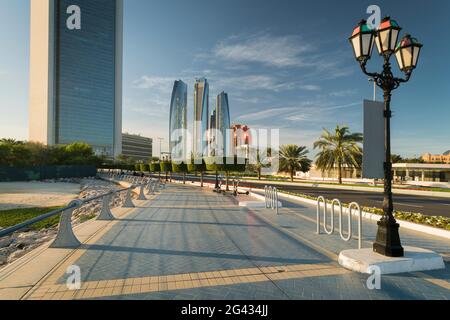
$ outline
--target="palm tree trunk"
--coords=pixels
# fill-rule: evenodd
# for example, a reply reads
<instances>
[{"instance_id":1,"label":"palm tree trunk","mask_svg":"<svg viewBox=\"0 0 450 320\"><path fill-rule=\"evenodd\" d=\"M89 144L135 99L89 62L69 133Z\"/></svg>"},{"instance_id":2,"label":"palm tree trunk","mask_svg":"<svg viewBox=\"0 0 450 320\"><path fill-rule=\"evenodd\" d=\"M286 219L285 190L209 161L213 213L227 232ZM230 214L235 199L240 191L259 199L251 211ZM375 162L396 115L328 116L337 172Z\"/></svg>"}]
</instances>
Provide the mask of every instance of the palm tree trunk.
<instances>
[{"instance_id":1,"label":"palm tree trunk","mask_svg":"<svg viewBox=\"0 0 450 320\"><path fill-rule=\"evenodd\" d=\"M183 172L183 184L186 184L186 174L187 173Z\"/></svg>"},{"instance_id":2,"label":"palm tree trunk","mask_svg":"<svg viewBox=\"0 0 450 320\"><path fill-rule=\"evenodd\" d=\"M339 184L342 184L342 165L340 161L338 164L338 178Z\"/></svg>"},{"instance_id":3,"label":"palm tree trunk","mask_svg":"<svg viewBox=\"0 0 450 320\"><path fill-rule=\"evenodd\" d=\"M203 179L204 177L204 173L202 170L201 175L201 186L203 189L204 185Z\"/></svg>"},{"instance_id":4,"label":"palm tree trunk","mask_svg":"<svg viewBox=\"0 0 450 320\"><path fill-rule=\"evenodd\" d=\"M216 176L215 189L217 190L219 187L218 175L218 171L216 171Z\"/></svg>"},{"instance_id":5,"label":"palm tree trunk","mask_svg":"<svg viewBox=\"0 0 450 320\"><path fill-rule=\"evenodd\" d=\"M261 180L261 168L258 168L258 180Z\"/></svg>"},{"instance_id":6,"label":"palm tree trunk","mask_svg":"<svg viewBox=\"0 0 450 320\"><path fill-rule=\"evenodd\" d=\"M294 182L294 170L291 170L290 174L291 176L291 182Z\"/></svg>"},{"instance_id":7,"label":"palm tree trunk","mask_svg":"<svg viewBox=\"0 0 450 320\"><path fill-rule=\"evenodd\" d=\"M226 191L229 191L229 174L227 170L226 175Z\"/></svg>"}]
</instances>

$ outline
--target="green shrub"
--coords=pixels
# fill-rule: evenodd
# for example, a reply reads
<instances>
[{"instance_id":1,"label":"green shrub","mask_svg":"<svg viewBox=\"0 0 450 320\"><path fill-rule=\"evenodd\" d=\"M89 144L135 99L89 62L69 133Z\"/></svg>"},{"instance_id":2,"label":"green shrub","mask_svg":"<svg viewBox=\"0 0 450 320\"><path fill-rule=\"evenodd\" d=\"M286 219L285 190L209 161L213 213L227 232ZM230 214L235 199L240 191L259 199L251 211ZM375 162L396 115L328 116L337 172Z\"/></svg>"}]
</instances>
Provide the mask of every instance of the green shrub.
<instances>
[{"instance_id":1,"label":"green shrub","mask_svg":"<svg viewBox=\"0 0 450 320\"><path fill-rule=\"evenodd\" d=\"M147 164L140 164L140 171L143 172L149 172L150 170L150 166Z\"/></svg>"},{"instance_id":2,"label":"green shrub","mask_svg":"<svg viewBox=\"0 0 450 320\"><path fill-rule=\"evenodd\" d=\"M206 169L207 171L228 172L244 172L246 168L246 166L245 161L236 157L233 158L235 159L223 157L225 158L213 157L209 157L205 159L206 165ZM238 162L243 162L243 164L239 164Z\"/></svg>"},{"instance_id":3,"label":"green shrub","mask_svg":"<svg viewBox=\"0 0 450 320\"><path fill-rule=\"evenodd\" d=\"M177 163L172 163L172 172L179 173L187 173L188 171L188 167L183 161L182 163L176 164Z\"/></svg>"},{"instance_id":4,"label":"green shrub","mask_svg":"<svg viewBox=\"0 0 450 320\"><path fill-rule=\"evenodd\" d=\"M188 171L189 173L202 172L206 171L206 165L203 159L202 158L201 164L198 160L198 158L196 162L193 158L187 166ZM198 162L198 164L195 163Z\"/></svg>"},{"instance_id":5,"label":"green shrub","mask_svg":"<svg viewBox=\"0 0 450 320\"><path fill-rule=\"evenodd\" d=\"M161 166L159 162L155 163L151 163L150 166L150 172L154 173L161 172Z\"/></svg>"},{"instance_id":6,"label":"green shrub","mask_svg":"<svg viewBox=\"0 0 450 320\"><path fill-rule=\"evenodd\" d=\"M161 173L162 172L172 172L172 164L171 162L163 161L165 162L160 162Z\"/></svg>"}]
</instances>

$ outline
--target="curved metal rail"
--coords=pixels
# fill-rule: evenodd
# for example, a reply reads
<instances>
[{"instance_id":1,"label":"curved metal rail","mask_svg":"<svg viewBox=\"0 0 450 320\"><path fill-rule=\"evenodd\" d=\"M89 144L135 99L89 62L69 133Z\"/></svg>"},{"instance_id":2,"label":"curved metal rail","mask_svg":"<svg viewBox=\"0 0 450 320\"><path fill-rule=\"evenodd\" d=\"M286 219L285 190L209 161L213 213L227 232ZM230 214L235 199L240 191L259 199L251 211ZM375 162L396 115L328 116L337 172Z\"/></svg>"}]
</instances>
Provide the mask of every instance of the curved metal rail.
<instances>
[{"instance_id":1,"label":"curved metal rail","mask_svg":"<svg viewBox=\"0 0 450 320\"><path fill-rule=\"evenodd\" d=\"M278 216L279 213L279 206L278 193L278 189L274 187L266 186L265 187L265 205L266 209L271 209L275 211Z\"/></svg>"},{"instance_id":2,"label":"curved metal rail","mask_svg":"<svg viewBox=\"0 0 450 320\"><path fill-rule=\"evenodd\" d=\"M339 209L339 233L342 240L347 242L351 240L353 236L353 228L352 217L356 208L358 220L358 248L361 249L362 247L362 211L358 203L352 202L349 206L347 210L348 215L347 226L347 235L344 234L343 227L343 218L344 212L343 207L340 200L336 199L332 200L331 205L331 209L330 218L331 220L330 229L328 229L327 222L327 215L328 211L327 206L327 200L323 196L319 196L317 200L317 218L316 233L319 234L321 233L321 221L320 217L322 208L323 208L323 218L324 216L323 228L327 235L332 235L335 230L334 218L335 214L335 208L338 207ZM321 204L323 201L323 207Z\"/></svg>"},{"instance_id":3,"label":"curved metal rail","mask_svg":"<svg viewBox=\"0 0 450 320\"><path fill-rule=\"evenodd\" d=\"M97 200L102 200L102 208L97 220L113 220L115 219L111 211L110 205L113 198L122 192L126 192L126 197L122 207L125 208L135 208L131 195L134 189L139 188L139 193L138 200L148 200L145 196L145 188L149 188L152 183L148 178L136 177L125 175L110 174L109 178L114 181L118 180L131 182L130 187L112 191L86 199L80 199L72 201L68 206L52 211L48 213L0 231L0 238L7 236L44 220L61 214L57 235L50 247L55 248L75 248L79 246L80 242L73 233L72 222L73 212L87 204ZM155 187L151 191L155 193Z\"/></svg>"}]
</instances>

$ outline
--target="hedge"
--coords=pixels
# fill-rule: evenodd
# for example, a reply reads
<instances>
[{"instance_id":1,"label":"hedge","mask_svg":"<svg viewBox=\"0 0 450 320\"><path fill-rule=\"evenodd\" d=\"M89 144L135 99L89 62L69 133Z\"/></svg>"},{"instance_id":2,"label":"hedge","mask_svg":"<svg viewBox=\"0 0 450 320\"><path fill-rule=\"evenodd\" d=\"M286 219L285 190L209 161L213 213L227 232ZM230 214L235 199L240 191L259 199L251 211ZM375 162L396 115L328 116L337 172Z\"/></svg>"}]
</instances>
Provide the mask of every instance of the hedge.
<instances>
[{"instance_id":1,"label":"hedge","mask_svg":"<svg viewBox=\"0 0 450 320\"><path fill-rule=\"evenodd\" d=\"M68 165L62 165L60 166L42 166L18 168L19 167L0 167L0 182L30 181L34 181L54 179L71 178L78 178L95 177L97 173L96 166Z\"/></svg>"},{"instance_id":2,"label":"hedge","mask_svg":"<svg viewBox=\"0 0 450 320\"><path fill-rule=\"evenodd\" d=\"M192 159L190 163L187 166L188 172L192 173L197 172L202 172L206 171L206 165L203 159L201 161L197 159L197 160ZM196 163L197 162L199 163Z\"/></svg>"},{"instance_id":3,"label":"hedge","mask_svg":"<svg viewBox=\"0 0 450 320\"><path fill-rule=\"evenodd\" d=\"M230 172L244 172L246 168L245 161L242 160L244 159L239 159L235 156L232 162L234 163L230 164L229 165L230 159L231 158L226 158L210 157L205 159L206 165L206 169L207 171ZM237 162L244 162L244 164L240 164Z\"/></svg>"},{"instance_id":4,"label":"hedge","mask_svg":"<svg viewBox=\"0 0 450 320\"><path fill-rule=\"evenodd\" d=\"M187 173L188 171L188 167L185 163L181 162L183 163L175 164L177 163L172 163L172 172L179 173Z\"/></svg>"},{"instance_id":5,"label":"hedge","mask_svg":"<svg viewBox=\"0 0 450 320\"><path fill-rule=\"evenodd\" d=\"M162 172L172 172L172 163L170 162L162 162L160 163L161 171Z\"/></svg>"},{"instance_id":6,"label":"hedge","mask_svg":"<svg viewBox=\"0 0 450 320\"><path fill-rule=\"evenodd\" d=\"M160 163L151 163L150 166L150 172L154 173L161 172L161 168Z\"/></svg>"}]
</instances>

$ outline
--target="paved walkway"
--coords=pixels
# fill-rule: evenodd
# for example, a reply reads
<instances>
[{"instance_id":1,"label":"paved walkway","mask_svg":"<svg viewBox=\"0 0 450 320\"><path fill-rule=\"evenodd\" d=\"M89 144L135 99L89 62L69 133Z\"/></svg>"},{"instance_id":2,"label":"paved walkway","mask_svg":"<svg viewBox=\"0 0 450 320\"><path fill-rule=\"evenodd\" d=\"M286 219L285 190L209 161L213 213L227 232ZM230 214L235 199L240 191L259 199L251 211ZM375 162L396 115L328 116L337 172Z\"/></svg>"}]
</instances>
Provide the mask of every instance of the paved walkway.
<instances>
[{"instance_id":1,"label":"paved walkway","mask_svg":"<svg viewBox=\"0 0 450 320\"><path fill-rule=\"evenodd\" d=\"M340 267L337 263L337 252L352 247L356 241L349 244L329 236L314 235L315 227L311 219L315 214L315 208L293 203L284 203L287 207L280 211L281 215L276 217L270 210L250 210L238 207L234 198L198 188L171 185L153 200L148 202L88 240L80 249L75 251L27 294L27 299L266 299L450 299L450 267L442 271L389 276L382 277L382 290L367 290L366 285L367 276L354 273ZM82 290L71 291L66 288L67 268L75 264L81 268ZM450 245L448 241L423 237L413 243L405 243L433 249L448 254ZM408 242L419 235L406 233L402 238Z\"/></svg>"}]
</instances>

